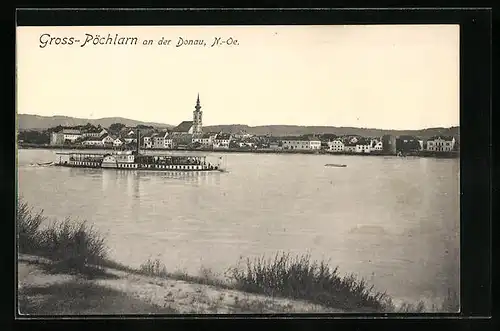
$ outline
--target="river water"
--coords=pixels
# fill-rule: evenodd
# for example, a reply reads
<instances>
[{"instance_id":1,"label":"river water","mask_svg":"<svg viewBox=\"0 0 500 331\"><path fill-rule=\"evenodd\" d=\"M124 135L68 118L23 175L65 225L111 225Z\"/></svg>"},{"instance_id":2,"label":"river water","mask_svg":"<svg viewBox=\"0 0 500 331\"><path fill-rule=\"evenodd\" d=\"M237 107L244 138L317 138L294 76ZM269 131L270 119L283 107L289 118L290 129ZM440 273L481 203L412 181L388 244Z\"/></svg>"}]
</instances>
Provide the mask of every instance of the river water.
<instances>
[{"instance_id":1,"label":"river water","mask_svg":"<svg viewBox=\"0 0 500 331\"><path fill-rule=\"evenodd\" d=\"M449 289L459 292L459 159L405 158L375 156L291 155L231 153L224 156L229 173L167 173L33 166L38 162L48 162L57 160L54 150L24 149L18 152L18 193L29 203L55 220L69 217L88 220L106 237L111 257L120 262L137 267L149 258L158 258L171 270L182 270L196 275L202 266L221 274L240 259L264 255L271 257L278 251L299 254L309 253L314 259L329 259L332 265L338 265L340 274L353 273L373 284L377 290L386 291L396 300L423 301L439 304ZM325 167L326 162L347 164L346 168Z\"/></svg>"}]
</instances>

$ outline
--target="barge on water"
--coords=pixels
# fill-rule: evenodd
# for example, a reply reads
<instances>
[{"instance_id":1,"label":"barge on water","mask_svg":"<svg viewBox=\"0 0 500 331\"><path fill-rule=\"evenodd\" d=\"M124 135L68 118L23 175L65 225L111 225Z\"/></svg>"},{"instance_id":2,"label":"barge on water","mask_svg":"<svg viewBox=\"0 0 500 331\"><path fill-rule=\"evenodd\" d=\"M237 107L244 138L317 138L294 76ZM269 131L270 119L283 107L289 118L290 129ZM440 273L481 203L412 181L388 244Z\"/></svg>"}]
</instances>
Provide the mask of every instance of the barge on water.
<instances>
[{"instance_id":1,"label":"barge on water","mask_svg":"<svg viewBox=\"0 0 500 331\"><path fill-rule=\"evenodd\" d=\"M176 155L147 155L141 154L139 146L140 136L138 132L138 140L136 151L117 151L105 153L66 152L58 152L59 160L54 164L57 166L85 168L102 168L126 170L142 170L165 171L222 171L226 170L221 166L222 157L219 157L218 163L208 162L206 156Z\"/></svg>"}]
</instances>

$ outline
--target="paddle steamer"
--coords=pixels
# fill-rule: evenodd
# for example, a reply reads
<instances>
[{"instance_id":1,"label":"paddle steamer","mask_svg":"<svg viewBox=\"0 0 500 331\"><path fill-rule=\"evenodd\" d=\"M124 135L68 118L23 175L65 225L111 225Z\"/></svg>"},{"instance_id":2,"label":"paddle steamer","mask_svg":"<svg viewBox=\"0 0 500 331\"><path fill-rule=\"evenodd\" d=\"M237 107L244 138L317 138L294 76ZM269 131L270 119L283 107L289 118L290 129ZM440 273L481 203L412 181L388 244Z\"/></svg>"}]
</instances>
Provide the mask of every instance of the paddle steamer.
<instances>
[{"instance_id":1,"label":"paddle steamer","mask_svg":"<svg viewBox=\"0 0 500 331\"><path fill-rule=\"evenodd\" d=\"M101 168L131 170L175 171L225 171L221 163L222 157L219 158L217 163L207 161L207 156L175 155L145 155L140 152L140 135L138 132L137 139L137 148L133 151L116 151L104 153L70 152L58 152L59 159L54 165L67 167L90 168Z\"/></svg>"}]
</instances>

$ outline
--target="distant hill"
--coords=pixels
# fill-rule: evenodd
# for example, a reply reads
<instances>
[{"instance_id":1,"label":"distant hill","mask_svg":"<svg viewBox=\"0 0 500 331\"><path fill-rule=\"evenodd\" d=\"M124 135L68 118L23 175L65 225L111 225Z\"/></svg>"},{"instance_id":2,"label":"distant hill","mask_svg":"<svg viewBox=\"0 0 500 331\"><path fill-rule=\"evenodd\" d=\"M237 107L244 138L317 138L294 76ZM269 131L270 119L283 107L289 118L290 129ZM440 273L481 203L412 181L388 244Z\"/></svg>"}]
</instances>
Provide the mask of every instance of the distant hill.
<instances>
[{"instance_id":1,"label":"distant hill","mask_svg":"<svg viewBox=\"0 0 500 331\"><path fill-rule=\"evenodd\" d=\"M300 135L316 133L332 133L338 135L357 135L367 137L379 137L386 134L398 135L412 135L423 138L428 138L432 136L439 135L456 136L459 140L459 127L443 128L437 127L418 130L387 130L370 128L320 126L273 125L261 126L252 126L237 124L223 125L206 126L202 129L206 132L217 132L222 131L236 133L242 131L249 133L249 134L262 135L270 134L274 136ZM88 123L104 127L108 127L114 123L121 123L127 126L146 125L162 128L170 128L174 127L173 125L158 123L145 122L119 117L115 117L96 119L90 119L76 118L64 116L55 116L49 117L27 114L18 114L18 127L20 131L32 129L47 129L51 127L84 125Z\"/></svg>"},{"instance_id":2,"label":"distant hill","mask_svg":"<svg viewBox=\"0 0 500 331\"><path fill-rule=\"evenodd\" d=\"M253 127L245 125L218 125L214 126L208 126L204 127L204 131L211 131L216 132L220 131L236 133L242 131L252 134L260 135L271 134L274 136L299 135L318 133L330 133L338 135L356 135L368 137L379 137L386 134L398 135L412 135L424 138L428 138L437 135L459 136L459 127L443 128L437 127L418 130L388 130L369 128L343 127L321 126L305 126L281 125L257 126Z\"/></svg>"},{"instance_id":3,"label":"distant hill","mask_svg":"<svg viewBox=\"0 0 500 331\"><path fill-rule=\"evenodd\" d=\"M72 126L83 125L90 123L95 126L100 125L103 127L108 127L114 123L121 123L127 126L145 125L163 128L173 127L172 125L157 123L145 122L119 117L112 117L96 119L90 119L76 118L64 116L53 116L49 117L29 114L17 114L18 128L20 131L34 129L46 129L60 125L63 126Z\"/></svg>"}]
</instances>

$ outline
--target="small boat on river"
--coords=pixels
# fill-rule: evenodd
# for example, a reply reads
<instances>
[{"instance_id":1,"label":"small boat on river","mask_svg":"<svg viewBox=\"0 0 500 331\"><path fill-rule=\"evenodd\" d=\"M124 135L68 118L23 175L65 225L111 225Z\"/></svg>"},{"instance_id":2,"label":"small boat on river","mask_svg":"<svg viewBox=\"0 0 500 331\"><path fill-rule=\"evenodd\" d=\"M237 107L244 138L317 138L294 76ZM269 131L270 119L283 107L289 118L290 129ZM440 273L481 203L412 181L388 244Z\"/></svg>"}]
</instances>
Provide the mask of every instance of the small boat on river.
<instances>
[{"instance_id":1,"label":"small boat on river","mask_svg":"<svg viewBox=\"0 0 500 331\"><path fill-rule=\"evenodd\" d=\"M116 151L104 153L80 152L58 152L59 160L54 164L58 166L84 168L104 168L109 169L132 170L171 171L225 171L221 165L222 157L219 157L217 163L207 161L207 156L185 155L162 155L158 154L152 155L147 155L140 153L139 147L140 137L138 133L138 142L136 151Z\"/></svg>"},{"instance_id":2,"label":"small boat on river","mask_svg":"<svg viewBox=\"0 0 500 331\"><path fill-rule=\"evenodd\" d=\"M53 165L54 162L45 162L41 163L37 163L38 166L49 166Z\"/></svg>"},{"instance_id":3,"label":"small boat on river","mask_svg":"<svg viewBox=\"0 0 500 331\"><path fill-rule=\"evenodd\" d=\"M330 167L347 167L347 165L343 164L325 164L325 166Z\"/></svg>"}]
</instances>

